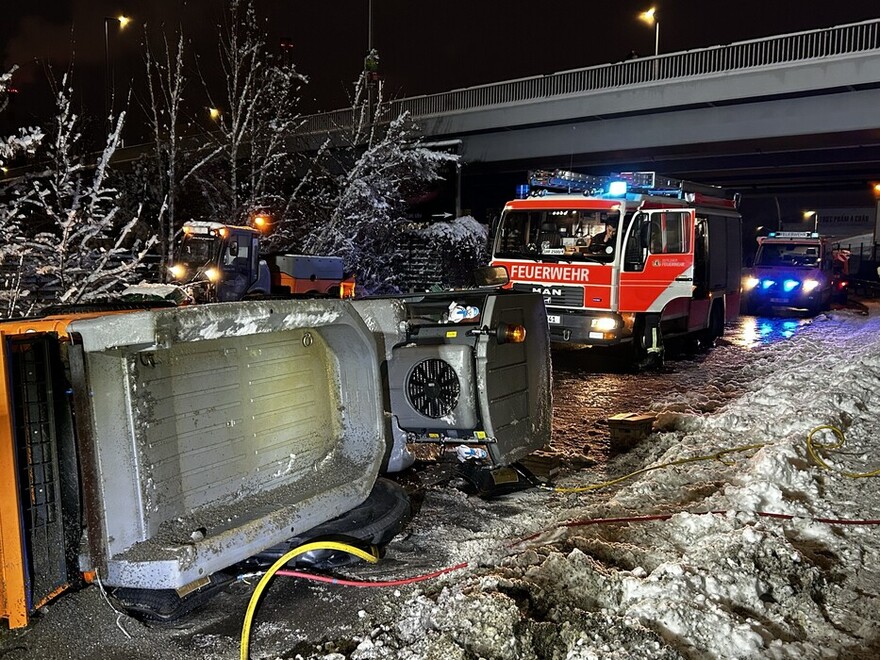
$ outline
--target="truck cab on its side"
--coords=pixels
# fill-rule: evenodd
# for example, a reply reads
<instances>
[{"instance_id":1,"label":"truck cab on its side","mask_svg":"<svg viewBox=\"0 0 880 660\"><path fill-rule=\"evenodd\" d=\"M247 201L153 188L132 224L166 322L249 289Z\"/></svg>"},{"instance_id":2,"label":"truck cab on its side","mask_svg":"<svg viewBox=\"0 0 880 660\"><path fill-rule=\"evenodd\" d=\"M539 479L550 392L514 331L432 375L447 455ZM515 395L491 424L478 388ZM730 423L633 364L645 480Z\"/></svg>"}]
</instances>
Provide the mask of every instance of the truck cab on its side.
<instances>
[{"instance_id":1,"label":"truck cab on its side","mask_svg":"<svg viewBox=\"0 0 880 660\"><path fill-rule=\"evenodd\" d=\"M814 232L771 232L768 236L759 238L759 247L752 267L745 271L742 284L744 310L748 313L755 313L764 307L777 306L806 309L813 314L829 309L833 298L845 298L845 263L835 257L827 239Z\"/></svg>"}]
</instances>

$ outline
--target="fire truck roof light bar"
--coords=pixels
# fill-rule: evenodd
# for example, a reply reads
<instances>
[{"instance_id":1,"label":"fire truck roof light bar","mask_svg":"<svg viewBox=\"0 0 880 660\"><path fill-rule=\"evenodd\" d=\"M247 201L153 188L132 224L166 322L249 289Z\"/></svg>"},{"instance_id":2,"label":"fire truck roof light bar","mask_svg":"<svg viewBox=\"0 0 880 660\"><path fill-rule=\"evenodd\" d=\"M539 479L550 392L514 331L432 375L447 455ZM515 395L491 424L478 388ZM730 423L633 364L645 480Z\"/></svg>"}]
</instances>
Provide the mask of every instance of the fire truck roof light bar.
<instances>
[{"instance_id":1,"label":"fire truck roof light bar","mask_svg":"<svg viewBox=\"0 0 880 660\"><path fill-rule=\"evenodd\" d=\"M538 190L560 190L568 192L582 192L587 195L603 194L612 182L625 182L629 192L683 198L688 194L699 194L712 197L733 200L738 203L739 194L728 191L720 187L677 179L660 175L652 171L624 172L614 173L609 176L588 175L558 169L556 170L536 170L529 173L529 185L533 190L532 194L541 194Z\"/></svg>"},{"instance_id":2,"label":"fire truck roof light bar","mask_svg":"<svg viewBox=\"0 0 880 660\"><path fill-rule=\"evenodd\" d=\"M768 234L768 238L819 238L820 236L818 232L814 232L804 231L800 232L792 231L773 231Z\"/></svg>"}]
</instances>

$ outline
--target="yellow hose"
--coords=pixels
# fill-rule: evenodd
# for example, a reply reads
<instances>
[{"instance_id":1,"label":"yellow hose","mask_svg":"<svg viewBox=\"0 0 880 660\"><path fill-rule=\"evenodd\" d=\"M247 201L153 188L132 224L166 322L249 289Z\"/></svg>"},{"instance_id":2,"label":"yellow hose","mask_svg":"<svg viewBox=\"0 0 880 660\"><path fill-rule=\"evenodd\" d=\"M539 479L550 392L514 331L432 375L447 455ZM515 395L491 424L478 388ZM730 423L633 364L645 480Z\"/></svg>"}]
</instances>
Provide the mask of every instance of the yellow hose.
<instances>
[{"instance_id":1,"label":"yellow hose","mask_svg":"<svg viewBox=\"0 0 880 660\"><path fill-rule=\"evenodd\" d=\"M827 451L841 448L846 440L843 433L839 428L829 425L823 425L817 427L810 431L806 441L808 453L811 459L821 468L830 471L835 471L845 477L854 479L872 477L880 475L880 469L869 472L861 473L846 472L832 469L820 455L819 451ZM831 430L836 437L836 441L828 444L822 443L813 439L814 435L818 432L824 430Z\"/></svg>"},{"instance_id":2,"label":"yellow hose","mask_svg":"<svg viewBox=\"0 0 880 660\"><path fill-rule=\"evenodd\" d=\"M379 562L378 552L375 547L371 547L372 553L368 553L361 549L351 545L338 542L327 541L307 543L297 547L286 553L273 564L262 577L258 583L250 599L244 620L242 629L240 647L240 660L248 660L249 638L254 613L262 592L274 574L296 556L315 550L337 550L346 552L371 563Z\"/></svg>"},{"instance_id":3,"label":"yellow hose","mask_svg":"<svg viewBox=\"0 0 880 660\"><path fill-rule=\"evenodd\" d=\"M717 460L726 464L730 464L722 458L728 454L743 452L762 448L766 445L761 443L736 447L724 450L711 454L682 459L658 465L650 466L627 474L611 480L599 483L576 487L543 487L544 489L559 493L581 493L596 490L613 485L650 471L673 466L708 460Z\"/></svg>"}]
</instances>

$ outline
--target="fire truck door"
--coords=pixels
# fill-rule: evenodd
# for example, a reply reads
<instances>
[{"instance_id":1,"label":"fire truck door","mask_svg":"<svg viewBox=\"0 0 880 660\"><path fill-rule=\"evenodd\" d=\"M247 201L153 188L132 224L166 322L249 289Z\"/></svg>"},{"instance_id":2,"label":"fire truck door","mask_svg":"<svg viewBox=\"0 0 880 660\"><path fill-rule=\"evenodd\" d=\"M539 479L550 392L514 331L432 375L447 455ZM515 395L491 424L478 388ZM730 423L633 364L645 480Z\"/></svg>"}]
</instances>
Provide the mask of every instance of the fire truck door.
<instances>
[{"instance_id":1,"label":"fire truck door","mask_svg":"<svg viewBox=\"0 0 880 660\"><path fill-rule=\"evenodd\" d=\"M661 312L670 301L681 298L692 299L694 282L694 212L690 209L661 209L638 212L627 230L623 252L623 261L620 274L619 310L626 312Z\"/></svg>"}]
</instances>

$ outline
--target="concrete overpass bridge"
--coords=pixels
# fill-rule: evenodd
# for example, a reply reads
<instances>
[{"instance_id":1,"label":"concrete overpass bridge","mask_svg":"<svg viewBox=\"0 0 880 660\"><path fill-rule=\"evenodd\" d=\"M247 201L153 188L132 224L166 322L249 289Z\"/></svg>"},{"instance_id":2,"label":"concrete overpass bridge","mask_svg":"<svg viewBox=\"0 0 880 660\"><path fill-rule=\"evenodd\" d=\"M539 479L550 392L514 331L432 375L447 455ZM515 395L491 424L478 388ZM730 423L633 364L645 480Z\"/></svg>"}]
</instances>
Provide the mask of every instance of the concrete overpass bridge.
<instances>
[{"instance_id":1,"label":"concrete overpass bridge","mask_svg":"<svg viewBox=\"0 0 880 660\"><path fill-rule=\"evenodd\" d=\"M509 198L515 182L521 182L526 170L538 167L558 167L602 173L616 169L655 169L667 174L729 186L754 195L839 195L849 190L871 205L868 182L880 179L880 19L876 20L644 58L390 101L387 105L390 117L408 111L431 139L459 139L466 181ZM352 122L353 110L347 109L307 117L304 132L321 136Z\"/></svg>"}]
</instances>

